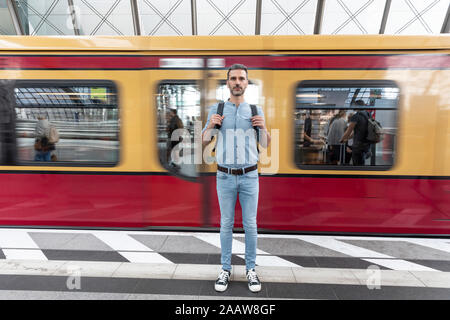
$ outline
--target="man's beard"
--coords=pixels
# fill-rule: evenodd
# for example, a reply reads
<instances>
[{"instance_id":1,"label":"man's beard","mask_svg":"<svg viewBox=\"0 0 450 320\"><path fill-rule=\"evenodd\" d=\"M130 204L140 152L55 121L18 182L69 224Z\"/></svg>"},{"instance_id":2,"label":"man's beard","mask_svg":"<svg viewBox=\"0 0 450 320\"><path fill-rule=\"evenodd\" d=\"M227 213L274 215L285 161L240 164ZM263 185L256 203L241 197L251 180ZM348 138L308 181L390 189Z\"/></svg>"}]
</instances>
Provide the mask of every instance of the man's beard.
<instances>
[{"instance_id":1,"label":"man's beard","mask_svg":"<svg viewBox=\"0 0 450 320\"><path fill-rule=\"evenodd\" d=\"M242 90L235 93L234 90L237 88L235 88L231 90L230 91L233 96L241 96L243 95L245 91L242 87L237 87Z\"/></svg>"}]
</instances>

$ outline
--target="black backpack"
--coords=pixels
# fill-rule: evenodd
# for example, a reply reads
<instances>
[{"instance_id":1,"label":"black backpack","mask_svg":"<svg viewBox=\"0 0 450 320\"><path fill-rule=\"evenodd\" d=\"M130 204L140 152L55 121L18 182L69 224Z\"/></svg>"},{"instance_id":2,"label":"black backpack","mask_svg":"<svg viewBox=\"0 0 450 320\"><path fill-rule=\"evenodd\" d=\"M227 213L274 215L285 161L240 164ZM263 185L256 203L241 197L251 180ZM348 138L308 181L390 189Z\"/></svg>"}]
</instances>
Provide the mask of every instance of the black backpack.
<instances>
[{"instance_id":1,"label":"black backpack","mask_svg":"<svg viewBox=\"0 0 450 320\"><path fill-rule=\"evenodd\" d=\"M379 142L383 139L383 130L381 124L370 116L366 119L368 120L367 129L367 133L366 140L372 144L375 144Z\"/></svg>"},{"instance_id":2,"label":"black backpack","mask_svg":"<svg viewBox=\"0 0 450 320\"><path fill-rule=\"evenodd\" d=\"M221 116L223 115L224 106L224 102L221 102L218 104L217 113L218 114ZM257 150L259 154L259 149L258 145L259 141L259 127L255 126L252 128L256 131L257 145ZM252 114L252 117L258 114L256 105L252 105L254 104L250 105ZM221 127L221 125L216 124L215 127L215 129L220 129ZM212 150L215 151L215 148Z\"/></svg>"}]
</instances>

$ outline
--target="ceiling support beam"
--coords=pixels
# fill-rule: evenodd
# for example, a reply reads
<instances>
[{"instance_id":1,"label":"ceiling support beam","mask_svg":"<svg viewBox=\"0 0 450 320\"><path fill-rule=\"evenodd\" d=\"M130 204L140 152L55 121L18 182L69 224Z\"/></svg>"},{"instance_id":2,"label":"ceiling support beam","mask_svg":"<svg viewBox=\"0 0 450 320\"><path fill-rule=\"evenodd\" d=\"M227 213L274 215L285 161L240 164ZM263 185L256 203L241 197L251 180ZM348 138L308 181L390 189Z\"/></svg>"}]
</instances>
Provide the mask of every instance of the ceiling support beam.
<instances>
[{"instance_id":1,"label":"ceiling support beam","mask_svg":"<svg viewBox=\"0 0 450 320\"><path fill-rule=\"evenodd\" d=\"M325 0L318 0L316 9L316 13L314 29L314 34L321 34L321 30L322 26L323 16L325 4Z\"/></svg>"},{"instance_id":2,"label":"ceiling support beam","mask_svg":"<svg viewBox=\"0 0 450 320\"><path fill-rule=\"evenodd\" d=\"M17 35L24 35L24 31L21 22L20 24L18 9L14 0L7 0L7 4L14 26L15 30Z\"/></svg>"},{"instance_id":3,"label":"ceiling support beam","mask_svg":"<svg viewBox=\"0 0 450 320\"><path fill-rule=\"evenodd\" d=\"M133 21L134 33L136 36L141 35L140 19L139 14L137 2L137 0L130 0L131 4L132 17Z\"/></svg>"},{"instance_id":4,"label":"ceiling support beam","mask_svg":"<svg viewBox=\"0 0 450 320\"><path fill-rule=\"evenodd\" d=\"M446 14L441 30L441 33L450 33L450 4Z\"/></svg>"},{"instance_id":5,"label":"ceiling support beam","mask_svg":"<svg viewBox=\"0 0 450 320\"><path fill-rule=\"evenodd\" d=\"M81 34L77 17L77 13L74 5L73 0L68 0L68 3L71 17L74 31L74 34L78 36Z\"/></svg>"},{"instance_id":6,"label":"ceiling support beam","mask_svg":"<svg viewBox=\"0 0 450 320\"><path fill-rule=\"evenodd\" d=\"M192 30L192 35L198 35L198 31L197 12L197 1L195 0L191 0L191 12Z\"/></svg>"},{"instance_id":7,"label":"ceiling support beam","mask_svg":"<svg viewBox=\"0 0 450 320\"><path fill-rule=\"evenodd\" d=\"M257 0L256 7L256 12L255 29L255 35L260 35L261 33L261 25L262 7L262 0Z\"/></svg>"},{"instance_id":8,"label":"ceiling support beam","mask_svg":"<svg viewBox=\"0 0 450 320\"><path fill-rule=\"evenodd\" d=\"M391 2L393 0L386 0L386 2L383 14L382 21L380 27L379 34L384 34L388 18L390 12Z\"/></svg>"}]
</instances>

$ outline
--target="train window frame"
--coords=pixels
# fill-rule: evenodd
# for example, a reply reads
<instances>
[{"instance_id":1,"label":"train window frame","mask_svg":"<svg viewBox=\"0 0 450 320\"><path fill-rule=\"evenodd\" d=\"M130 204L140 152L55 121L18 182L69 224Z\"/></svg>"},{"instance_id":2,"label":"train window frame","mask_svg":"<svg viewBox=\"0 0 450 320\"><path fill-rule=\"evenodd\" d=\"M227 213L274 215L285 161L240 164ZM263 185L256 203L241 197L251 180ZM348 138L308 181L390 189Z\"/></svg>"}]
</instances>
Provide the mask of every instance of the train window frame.
<instances>
[{"instance_id":1,"label":"train window frame","mask_svg":"<svg viewBox=\"0 0 450 320\"><path fill-rule=\"evenodd\" d=\"M75 80L69 79L21 79L15 81L14 90L18 88L51 87L65 87L63 86L75 87L79 86L84 87L105 87L112 88L116 95L116 108L114 108L117 112L117 127L118 125L117 140L118 146L116 152L116 161L113 162L99 161L79 162L75 161L36 161L20 160L17 147L15 166L28 166L51 167L89 167L108 168L120 166L122 159L122 130L121 112L120 91L115 81L104 79L79 79ZM16 146L18 137L15 131L16 139ZM16 103L13 108L17 108ZM15 129L17 129L17 124Z\"/></svg>"},{"instance_id":2,"label":"train window frame","mask_svg":"<svg viewBox=\"0 0 450 320\"><path fill-rule=\"evenodd\" d=\"M202 91L204 88L204 83L205 83L203 79L162 79L156 83L155 87L153 92L155 97L154 103L155 103L154 113L155 119L155 144L157 153L158 161L162 168L170 174L190 182L198 182L201 174L198 169L198 165L194 164L196 167L196 176L191 176L187 175L173 169L167 164L162 162L160 156L161 151L158 145L159 143L158 120L159 115L158 106L158 101L159 89L162 85L166 84L181 85L183 84L188 85L196 85L199 87L200 99L200 118L203 122L202 111L203 106L202 103Z\"/></svg>"},{"instance_id":3,"label":"train window frame","mask_svg":"<svg viewBox=\"0 0 450 320\"><path fill-rule=\"evenodd\" d=\"M294 99L293 108L294 113L297 109L297 97L296 97L298 89L302 87L318 88L322 87L329 88L365 88L394 88L398 89L398 93L397 102L395 108L387 108L383 110L395 110L395 122L396 126L395 141L392 151L392 164L388 165L367 165L363 166L349 165L317 164L303 164L298 162L296 154L299 150L297 145L295 116L292 121L293 124L291 135L293 138L293 162L298 169L310 171L312 170L357 171L387 171L392 170L396 167L396 162L398 146L398 132L400 116L402 95L401 87L395 80L382 80L376 79L372 80L368 79L346 79L344 80L302 80L297 82L294 86L293 95ZM316 108L321 110L325 109L342 110L353 110L350 108ZM367 108L370 109L378 110L374 108ZM308 108L304 108L303 110L308 110ZM313 110L311 107L309 110Z\"/></svg>"}]
</instances>

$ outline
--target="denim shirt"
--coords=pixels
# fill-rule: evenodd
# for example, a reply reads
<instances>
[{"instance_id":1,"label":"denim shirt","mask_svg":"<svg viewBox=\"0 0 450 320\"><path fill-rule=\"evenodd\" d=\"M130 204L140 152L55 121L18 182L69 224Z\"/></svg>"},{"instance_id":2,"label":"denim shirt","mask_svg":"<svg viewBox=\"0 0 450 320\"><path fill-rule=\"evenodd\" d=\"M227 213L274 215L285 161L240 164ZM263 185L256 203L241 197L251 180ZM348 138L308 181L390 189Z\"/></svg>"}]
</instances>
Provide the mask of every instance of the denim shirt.
<instances>
[{"instance_id":1,"label":"denim shirt","mask_svg":"<svg viewBox=\"0 0 450 320\"><path fill-rule=\"evenodd\" d=\"M238 107L227 100L224 105L223 113L224 117L217 139L216 150L216 160L219 165L230 168L242 168L255 165L258 161L258 156L256 135L251 122L252 112L249 104L245 102L241 103ZM204 132L209 124L212 115L217 113L218 103L210 108L207 121L202 133ZM259 115L264 117L263 109L257 105L257 111Z\"/></svg>"}]
</instances>

